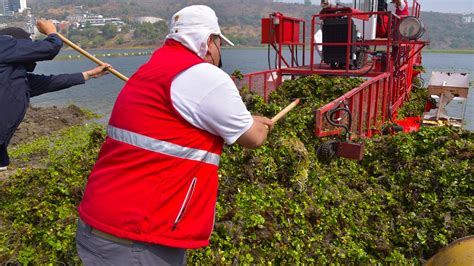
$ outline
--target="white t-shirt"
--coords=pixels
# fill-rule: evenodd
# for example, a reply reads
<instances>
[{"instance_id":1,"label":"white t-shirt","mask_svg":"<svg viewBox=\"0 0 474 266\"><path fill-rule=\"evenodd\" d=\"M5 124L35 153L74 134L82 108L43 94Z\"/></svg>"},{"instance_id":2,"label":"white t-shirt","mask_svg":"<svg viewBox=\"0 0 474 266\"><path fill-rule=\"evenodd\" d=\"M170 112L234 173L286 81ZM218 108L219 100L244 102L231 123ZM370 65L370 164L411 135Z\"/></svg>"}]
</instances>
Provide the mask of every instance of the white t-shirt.
<instances>
[{"instance_id":1,"label":"white t-shirt","mask_svg":"<svg viewBox=\"0 0 474 266\"><path fill-rule=\"evenodd\" d=\"M396 9L397 9L396 3L391 3L393 4L389 5L389 11L390 11L394 14L396 14ZM402 11L405 9L406 4L404 0L402 0L400 6L398 8L401 12Z\"/></svg>"},{"instance_id":2,"label":"white t-shirt","mask_svg":"<svg viewBox=\"0 0 474 266\"><path fill-rule=\"evenodd\" d=\"M184 71L175 77L171 85L171 96L172 104L183 118L194 126L207 131L224 139L227 144L232 144L253 125L253 119L242 100L238 90L229 75L214 65L207 63L200 63Z\"/></svg>"}]
</instances>

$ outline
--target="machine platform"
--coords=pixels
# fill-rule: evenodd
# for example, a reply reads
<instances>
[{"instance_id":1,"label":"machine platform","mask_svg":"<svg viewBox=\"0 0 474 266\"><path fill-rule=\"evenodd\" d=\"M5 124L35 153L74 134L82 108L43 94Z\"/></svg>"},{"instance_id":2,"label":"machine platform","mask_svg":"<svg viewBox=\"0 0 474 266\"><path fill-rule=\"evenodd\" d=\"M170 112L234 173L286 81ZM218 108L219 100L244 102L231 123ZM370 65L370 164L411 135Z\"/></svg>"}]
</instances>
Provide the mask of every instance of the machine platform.
<instances>
[{"instance_id":1,"label":"machine platform","mask_svg":"<svg viewBox=\"0 0 474 266\"><path fill-rule=\"evenodd\" d=\"M428 93L430 96L433 103L434 107L425 113L423 117L423 124L428 126L433 125L450 125L463 128L465 123L466 111L468 103L469 85L469 73L437 72L432 72L432 73L428 87Z\"/></svg>"}]
</instances>

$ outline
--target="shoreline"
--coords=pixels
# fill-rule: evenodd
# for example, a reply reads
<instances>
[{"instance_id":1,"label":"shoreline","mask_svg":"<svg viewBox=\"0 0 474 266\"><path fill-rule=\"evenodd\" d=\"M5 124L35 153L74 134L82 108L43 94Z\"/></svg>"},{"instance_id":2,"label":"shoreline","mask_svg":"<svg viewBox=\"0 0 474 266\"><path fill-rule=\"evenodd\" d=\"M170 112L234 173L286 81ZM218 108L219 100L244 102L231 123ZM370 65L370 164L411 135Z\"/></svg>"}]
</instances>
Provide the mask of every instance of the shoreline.
<instances>
[{"instance_id":1,"label":"shoreline","mask_svg":"<svg viewBox=\"0 0 474 266\"><path fill-rule=\"evenodd\" d=\"M474 54L474 49L470 50L462 50L464 49L456 50L446 50L430 49L426 49L421 52L428 53L437 53L454 54Z\"/></svg>"},{"instance_id":2,"label":"shoreline","mask_svg":"<svg viewBox=\"0 0 474 266\"><path fill-rule=\"evenodd\" d=\"M94 56L99 58L110 57L140 56L150 55L159 47L150 47L145 46L141 47L134 47L108 48L104 49L96 48L87 50ZM426 49L422 51L422 53L443 54L474 54L474 50L446 50L430 49ZM73 54L71 55L60 55L56 56L53 60L59 60L57 61L68 60L73 60L86 58L80 54ZM235 47L222 47L222 49L227 50L234 50L241 49L239 50L252 49L267 49L267 46L239 46ZM73 51L74 49L69 47L62 49L65 51ZM94 53L95 50L99 53ZM126 53L122 51L127 50ZM305 49L309 51L309 48Z\"/></svg>"},{"instance_id":3,"label":"shoreline","mask_svg":"<svg viewBox=\"0 0 474 266\"><path fill-rule=\"evenodd\" d=\"M89 51L101 51L108 50L112 51L119 50L154 50L162 46L158 45L156 46L132 46L116 47L112 47L96 48L86 49ZM453 53L470 54L474 54L474 49L431 49L425 48L427 49L423 49L423 52L432 53ZM267 49L267 45L253 46L241 46L237 45L233 47L223 46L222 49ZM75 50L69 47L64 47L62 50L68 51ZM308 46L305 50L311 50ZM286 47L283 48L287 49Z\"/></svg>"}]
</instances>

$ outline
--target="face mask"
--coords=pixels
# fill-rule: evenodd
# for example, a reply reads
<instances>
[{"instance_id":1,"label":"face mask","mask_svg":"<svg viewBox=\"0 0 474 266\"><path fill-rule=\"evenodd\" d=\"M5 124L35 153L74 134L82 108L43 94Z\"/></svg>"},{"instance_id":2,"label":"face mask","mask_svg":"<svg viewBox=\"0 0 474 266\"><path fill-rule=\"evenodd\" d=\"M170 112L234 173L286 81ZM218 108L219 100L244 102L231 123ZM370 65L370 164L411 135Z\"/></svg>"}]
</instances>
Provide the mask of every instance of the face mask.
<instances>
[{"instance_id":1,"label":"face mask","mask_svg":"<svg viewBox=\"0 0 474 266\"><path fill-rule=\"evenodd\" d=\"M222 56L220 52L220 48L218 48L218 44L217 46L216 41L214 41L214 45L215 44L219 54L219 60L218 67L221 68L222 68Z\"/></svg>"}]
</instances>

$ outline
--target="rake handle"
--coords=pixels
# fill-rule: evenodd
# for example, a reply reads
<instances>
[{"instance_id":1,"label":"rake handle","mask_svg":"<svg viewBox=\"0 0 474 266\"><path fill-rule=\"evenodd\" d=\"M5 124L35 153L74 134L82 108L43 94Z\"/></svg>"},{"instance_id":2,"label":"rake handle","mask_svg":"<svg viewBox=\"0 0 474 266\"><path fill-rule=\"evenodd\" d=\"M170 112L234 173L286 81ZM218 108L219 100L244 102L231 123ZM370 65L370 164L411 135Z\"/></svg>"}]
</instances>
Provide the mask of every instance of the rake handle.
<instances>
[{"instance_id":1,"label":"rake handle","mask_svg":"<svg viewBox=\"0 0 474 266\"><path fill-rule=\"evenodd\" d=\"M291 103L276 115L270 120L274 123L278 121L280 119L285 115L297 105L299 104L300 100L299 98L297 99Z\"/></svg>"},{"instance_id":2,"label":"rake handle","mask_svg":"<svg viewBox=\"0 0 474 266\"><path fill-rule=\"evenodd\" d=\"M99 65L105 65L105 63L100 60L81 48L61 34L60 33L56 33L62 40L65 43L72 48L92 61ZM124 81L128 81L128 77L127 77L116 70L112 68L109 68L108 71Z\"/></svg>"}]
</instances>

